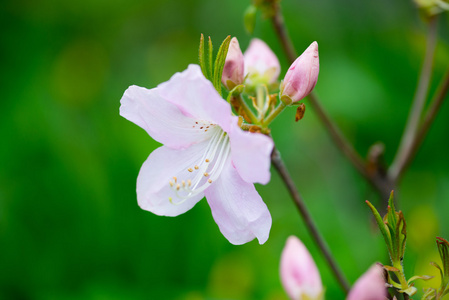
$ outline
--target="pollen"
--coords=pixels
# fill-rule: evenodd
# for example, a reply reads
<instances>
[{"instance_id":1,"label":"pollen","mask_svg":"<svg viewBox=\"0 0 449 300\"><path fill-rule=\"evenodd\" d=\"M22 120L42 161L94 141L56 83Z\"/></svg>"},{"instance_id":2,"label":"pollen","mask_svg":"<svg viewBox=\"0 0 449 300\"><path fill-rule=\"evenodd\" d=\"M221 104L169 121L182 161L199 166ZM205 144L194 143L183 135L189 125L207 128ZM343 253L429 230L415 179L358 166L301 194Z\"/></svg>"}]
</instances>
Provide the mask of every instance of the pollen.
<instances>
[{"instance_id":1,"label":"pollen","mask_svg":"<svg viewBox=\"0 0 449 300\"><path fill-rule=\"evenodd\" d=\"M212 180L210 179L208 179L208 183L212 183Z\"/></svg>"},{"instance_id":2,"label":"pollen","mask_svg":"<svg viewBox=\"0 0 449 300\"><path fill-rule=\"evenodd\" d=\"M190 172L193 172L193 169L192 168L188 168L189 173Z\"/></svg>"},{"instance_id":3,"label":"pollen","mask_svg":"<svg viewBox=\"0 0 449 300\"><path fill-rule=\"evenodd\" d=\"M206 177L210 176L209 175L209 173L205 172L203 175Z\"/></svg>"},{"instance_id":4,"label":"pollen","mask_svg":"<svg viewBox=\"0 0 449 300\"><path fill-rule=\"evenodd\" d=\"M194 167L195 170L198 170L199 168L196 164Z\"/></svg>"}]
</instances>

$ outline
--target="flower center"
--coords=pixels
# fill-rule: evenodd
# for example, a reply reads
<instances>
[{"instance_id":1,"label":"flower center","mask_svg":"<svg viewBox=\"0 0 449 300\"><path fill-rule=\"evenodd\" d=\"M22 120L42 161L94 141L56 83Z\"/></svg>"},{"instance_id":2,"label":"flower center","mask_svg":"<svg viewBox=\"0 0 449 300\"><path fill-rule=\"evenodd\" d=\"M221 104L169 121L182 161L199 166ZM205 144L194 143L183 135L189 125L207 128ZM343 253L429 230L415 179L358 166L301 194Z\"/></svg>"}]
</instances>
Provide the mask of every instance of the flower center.
<instances>
[{"instance_id":1,"label":"flower center","mask_svg":"<svg viewBox=\"0 0 449 300\"><path fill-rule=\"evenodd\" d=\"M181 178L173 177L169 182L170 187L175 193L176 197L181 201L175 202L172 197L168 197L170 202L177 205L202 192L209 187L209 185L217 179L221 173L230 154L230 142L227 133L217 126L214 133L210 139L205 151L200 160L195 164L187 168L188 173L186 178Z\"/></svg>"}]
</instances>

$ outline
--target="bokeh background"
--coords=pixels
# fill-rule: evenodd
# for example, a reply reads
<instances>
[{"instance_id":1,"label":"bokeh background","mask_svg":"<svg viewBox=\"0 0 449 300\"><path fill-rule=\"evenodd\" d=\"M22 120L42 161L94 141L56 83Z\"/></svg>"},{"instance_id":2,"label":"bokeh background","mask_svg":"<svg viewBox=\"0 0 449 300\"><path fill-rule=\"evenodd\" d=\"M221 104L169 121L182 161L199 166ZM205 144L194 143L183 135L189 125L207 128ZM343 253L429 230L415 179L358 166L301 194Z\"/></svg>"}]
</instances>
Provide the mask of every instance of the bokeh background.
<instances>
[{"instance_id":1,"label":"bokeh background","mask_svg":"<svg viewBox=\"0 0 449 300\"><path fill-rule=\"evenodd\" d=\"M136 203L135 184L139 168L151 151L159 146L143 130L119 116L119 101L126 88L133 84L152 88L196 61L200 33L211 36L217 46L227 35L237 36L244 50L252 37L244 32L242 15L250 1L230 0L104 1L6 0L0 10L1 53L0 166L0 299L188 299L287 299L278 280L279 258L288 235L296 235L306 244L319 266L328 299L344 299L343 295L309 236L279 177L273 169L271 183L257 187L274 218L269 240L263 246L254 241L241 246L231 245L219 232L206 201L202 201L190 211L176 218L160 217L140 209ZM316 89L326 109L363 156L374 142L382 141L386 147L386 161L390 162L394 156L414 92L425 46L426 26L411 1L380 1L282 0L285 19L298 51L302 51L314 40L319 42L321 71ZM293 122L295 111L291 108L273 122L272 135L314 218L346 275L352 283L375 261L388 263L385 245L372 222L365 200L381 205L380 200L334 145L311 108L300 123ZM445 103L398 191L400 206L407 218L409 233L405 263L407 275L437 274L427 262L439 261L434 236L449 238L449 186L448 131L449 105ZM449 63L449 36L447 15L439 23L439 36L431 90L432 94ZM284 75L288 65L270 23L259 16L254 35L265 40L279 56ZM433 287L439 284L438 278L429 282Z\"/></svg>"}]
</instances>

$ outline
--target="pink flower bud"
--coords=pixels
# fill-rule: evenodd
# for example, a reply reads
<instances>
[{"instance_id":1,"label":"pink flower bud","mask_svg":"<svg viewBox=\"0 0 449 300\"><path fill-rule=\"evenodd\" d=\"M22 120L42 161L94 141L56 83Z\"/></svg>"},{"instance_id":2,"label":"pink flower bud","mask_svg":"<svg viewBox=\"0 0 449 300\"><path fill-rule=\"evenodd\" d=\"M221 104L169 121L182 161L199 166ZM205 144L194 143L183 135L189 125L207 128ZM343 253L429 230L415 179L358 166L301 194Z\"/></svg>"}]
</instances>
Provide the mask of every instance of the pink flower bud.
<instances>
[{"instance_id":1,"label":"pink flower bud","mask_svg":"<svg viewBox=\"0 0 449 300\"><path fill-rule=\"evenodd\" d=\"M293 63L290 67L281 85L280 92L281 100L287 105L301 100L307 96L312 91L316 84L319 72L319 67L318 46L317 42L313 42Z\"/></svg>"},{"instance_id":2,"label":"pink flower bud","mask_svg":"<svg viewBox=\"0 0 449 300\"><path fill-rule=\"evenodd\" d=\"M280 73L280 64L278 58L268 46L266 43L259 39L256 38L252 39L248 48L244 54L244 66L245 70L243 74L248 75L248 78L251 82L254 77L257 77L258 81L262 81L265 83L271 84L277 81Z\"/></svg>"},{"instance_id":3,"label":"pink flower bud","mask_svg":"<svg viewBox=\"0 0 449 300\"><path fill-rule=\"evenodd\" d=\"M286 292L290 298L296 300L305 298L308 299L321 299L323 291L321 279L317 268L312 257L306 248L300 240L294 236L290 236L287 240L281 256L280 270L281 282Z\"/></svg>"},{"instance_id":4,"label":"pink flower bud","mask_svg":"<svg viewBox=\"0 0 449 300\"><path fill-rule=\"evenodd\" d=\"M356 281L347 298L347 300L386 300L387 291L385 286L385 282L383 276L383 271L382 267L377 264L375 264L370 267L370 269L366 272Z\"/></svg>"},{"instance_id":5,"label":"pink flower bud","mask_svg":"<svg viewBox=\"0 0 449 300\"><path fill-rule=\"evenodd\" d=\"M242 84L244 79L244 62L243 55L238 42L237 38L233 37L231 40L226 58L222 76L222 83L230 90L236 86Z\"/></svg>"}]
</instances>

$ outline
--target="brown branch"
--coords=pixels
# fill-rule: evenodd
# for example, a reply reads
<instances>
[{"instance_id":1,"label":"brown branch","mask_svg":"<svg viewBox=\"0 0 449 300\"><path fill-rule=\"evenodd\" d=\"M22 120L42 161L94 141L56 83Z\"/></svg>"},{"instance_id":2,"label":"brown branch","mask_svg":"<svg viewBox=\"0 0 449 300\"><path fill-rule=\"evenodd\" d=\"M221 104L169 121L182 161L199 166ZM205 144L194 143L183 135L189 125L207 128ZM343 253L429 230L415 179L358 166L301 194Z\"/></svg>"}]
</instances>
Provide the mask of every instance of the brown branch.
<instances>
[{"instance_id":1,"label":"brown branch","mask_svg":"<svg viewBox=\"0 0 449 300\"><path fill-rule=\"evenodd\" d=\"M406 167L411 160L412 152L413 152L412 145L415 144L418 132L418 128L424 107L425 101L427 97L432 69L434 55L436 46L437 34L437 16L435 16L429 20L429 33L427 39L425 56L416 92L404 132L402 136L399 148L388 172L389 176L388 176L393 182L397 182L403 173Z\"/></svg>"},{"instance_id":2,"label":"brown branch","mask_svg":"<svg viewBox=\"0 0 449 300\"><path fill-rule=\"evenodd\" d=\"M347 293L349 292L350 286L346 278L337 264L330 251L326 243L320 234L301 196L288 172L286 167L281 158L279 151L275 148L272 153L271 160L272 164L279 174L286 186L307 228L313 239L320 250L329 266L343 290Z\"/></svg>"},{"instance_id":3,"label":"brown branch","mask_svg":"<svg viewBox=\"0 0 449 300\"><path fill-rule=\"evenodd\" d=\"M399 177L395 180L399 180L401 175L402 175L418 152L418 150L425 138L442 104L446 97L449 90L449 67L439 86L435 95L431 101L430 106L427 111L421 126L418 131L414 140L410 147L410 150L408 154L404 159L403 163L402 172L398 173Z\"/></svg>"}]
</instances>

